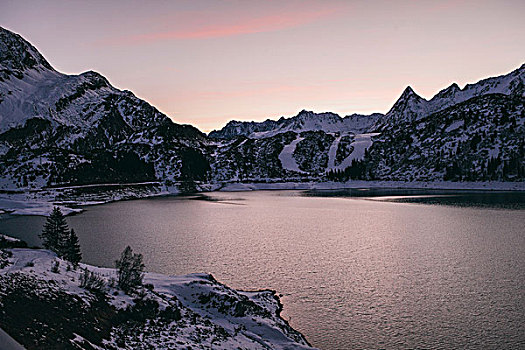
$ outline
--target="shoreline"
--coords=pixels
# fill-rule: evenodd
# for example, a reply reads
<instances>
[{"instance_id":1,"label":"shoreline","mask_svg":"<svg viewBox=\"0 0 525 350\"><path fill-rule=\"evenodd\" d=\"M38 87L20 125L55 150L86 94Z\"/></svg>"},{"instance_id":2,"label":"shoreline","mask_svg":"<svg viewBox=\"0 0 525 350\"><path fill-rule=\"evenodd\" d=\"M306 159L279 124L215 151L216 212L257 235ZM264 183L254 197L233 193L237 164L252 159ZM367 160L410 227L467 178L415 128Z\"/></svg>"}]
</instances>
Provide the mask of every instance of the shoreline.
<instances>
[{"instance_id":1,"label":"shoreline","mask_svg":"<svg viewBox=\"0 0 525 350\"><path fill-rule=\"evenodd\" d=\"M73 215L85 211L80 207L95 205L100 205L118 201L168 196L174 196L186 194L175 188L164 188L158 183L142 183L138 184L110 184L77 186L52 189L31 190L13 193L0 193L0 220L2 215L24 215L47 216L54 206L59 206L65 215ZM365 188L386 189L452 190L465 191L500 192L525 192L525 182L501 182L497 181L485 182L434 182L374 181L360 181L333 182L248 182L201 184L196 193L221 192L239 192L277 190L340 190ZM76 190L103 189L97 193L85 193L73 194L66 192L72 188ZM117 186L119 190L103 190Z\"/></svg>"},{"instance_id":2,"label":"shoreline","mask_svg":"<svg viewBox=\"0 0 525 350\"><path fill-rule=\"evenodd\" d=\"M454 190L472 190L495 191L525 191L525 182L501 182L497 181L485 182L448 182L444 181L436 182L428 182L416 181L412 182L396 181L369 181L357 180L359 181L337 182L289 182L259 183L255 182L237 183L228 183L216 191L233 192L240 191L275 190L326 190L349 189L363 188L392 189L431 189Z\"/></svg>"},{"instance_id":3,"label":"shoreline","mask_svg":"<svg viewBox=\"0 0 525 350\"><path fill-rule=\"evenodd\" d=\"M179 317L167 323L157 322L148 325L159 331L150 333L145 330L143 335L152 343L160 345L175 341L195 345L205 342L210 346L223 342L223 346L228 348L240 344L252 349L256 347L282 349L314 349L304 334L290 326L288 322L280 315L283 305L276 290L245 290L233 289L206 273L196 273L181 275L169 275L152 272L145 272L143 286L129 294L125 294L113 283L117 273L114 268L102 267L81 263L79 269L70 269L67 262L57 257L55 253L44 249L18 248L6 248L11 253L2 258L4 263L0 268L0 278L7 280L13 276L14 281L20 275L32 279L40 286L39 291L43 294L70 295L76 297L88 312L91 305L96 304L98 295L103 294L108 314L125 313L138 303L138 298L154 300L159 312L150 316L152 320L157 320L164 310L179 310ZM98 276L104 283L98 292L84 288L79 284L84 270L88 270ZM92 344L93 339L86 335L80 336L77 330L65 329L63 335L73 345ZM14 337L15 345L22 340L21 335L25 333L15 327L4 332L9 338ZM101 344L119 344L113 333L106 332L109 337L100 339ZM169 331L184 329L175 336L161 335ZM44 307L47 300L34 297L35 302ZM202 335L196 327L208 328ZM37 339L25 339L28 346ZM118 330L119 324L111 325L113 331ZM135 344L136 339L128 339L129 344ZM58 261L57 270L53 272L53 267ZM0 340L4 336L0 327ZM68 322L66 317L59 322ZM208 334L218 337L213 340Z\"/></svg>"}]
</instances>

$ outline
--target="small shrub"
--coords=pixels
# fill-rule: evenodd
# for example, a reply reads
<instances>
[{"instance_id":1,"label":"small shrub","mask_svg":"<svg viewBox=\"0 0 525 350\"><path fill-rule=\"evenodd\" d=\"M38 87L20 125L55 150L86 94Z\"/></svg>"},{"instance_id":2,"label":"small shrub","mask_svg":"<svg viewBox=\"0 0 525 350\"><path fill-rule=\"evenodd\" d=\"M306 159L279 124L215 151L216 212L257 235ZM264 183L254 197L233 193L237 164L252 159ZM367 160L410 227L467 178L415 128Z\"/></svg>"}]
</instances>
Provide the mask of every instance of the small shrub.
<instances>
[{"instance_id":1,"label":"small shrub","mask_svg":"<svg viewBox=\"0 0 525 350\"><path fill-rule=\"evenodd\" d=\"M159 305L157 301L153 299L143 297L141 298L137 298L133 300L135 304L127 308L126 312L128 315L129 319L142 322L148 319L152 319L158 316L159 312Z\"/></svg>"},{"instance_id":2,"label":"small shrub","mask_svg":"<svg viewBox=\"0 0 525 350\"><path fill-rule=\"evenodd\" d=\"M60 264L58 260L56 260L51 269L51 272L55 273L59 273L59 268Z\"/></svg>"},{"instance_id":3,"label":"small shrub","mask_svg":"<svg viewBox=\"0 0 525 350\"><path fill-rule=\"evenodd\" d=\"M102 277L98 274L90 271L88 269L84 269L80 277L80 287L89 290L93 292L102 292L105 287L105 282Z\"/></svg>"},{"instance_id":4,"label":"small shrub","mask_svg":"<svg viewBox=\"0 0 525 350\"><path fill-rule=\"evenodd\" d=\"M182 317L181 313L179 309L179 308L174 305L171 305L167 307L162 311L161 311L159 316L163 319L169 321L179 321Z\"/></svg>"}]
</instances>

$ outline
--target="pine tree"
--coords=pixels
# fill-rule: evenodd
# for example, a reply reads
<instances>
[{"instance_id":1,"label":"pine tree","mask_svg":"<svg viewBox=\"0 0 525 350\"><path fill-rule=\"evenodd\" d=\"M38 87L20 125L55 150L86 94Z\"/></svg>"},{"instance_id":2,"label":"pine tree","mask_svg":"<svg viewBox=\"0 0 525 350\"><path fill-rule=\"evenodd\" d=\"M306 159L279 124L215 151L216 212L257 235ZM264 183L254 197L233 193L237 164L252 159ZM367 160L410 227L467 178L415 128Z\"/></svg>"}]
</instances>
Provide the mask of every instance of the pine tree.
<instances>
[{"instance_id":1,"label":"pine tree","mask_svg":"<svg viewBox=\"0 0 525 350\"><path fill-rule=\"evenodd\" d=\"M71 232L69 229L63 231L59 231L57 237L57 245L55 251L59 257L61 257L67 260L68 255L69 251L69 244Z\"/></svg>"},{"instance_id":2,"label":"pine tree","mask_svg":"<svg viewBox=\"0 0 525 350\"><path fill-rule=\"evenodd\" d=\"M76 267L81 260L82 258L78 237L73 229L71 229L66 250L64 255L65 259L69 261Z\"/></svg>"},{"instance_id":3,"label":"pine tree","mask_svg":"<svg viewBox=\"0 0 525 350\"><path fill-rule=\"evenodd\" d=\"M132 248L129 246L127 246L121 255L120 259L115 261L116 268L118 269L118 283L120 287L126 292L127 292L133 288L141 286L144 274L143 272L145 266L143 263L143 258L142 254L134 254Z\"/></svg>"},{"instance_id":4,"label":"pine tree","mask_svg":"<svg viewBox=\"0 0 525 350\"><path fill-rule=\"evenodd\" d=\"M64 216L61 211L58 207L54 207L52 212L47 219L40 237L43 241L43 246L47 249L51 250L55 252L60 256L62 255L63 245L63 240L69 236L69 229L66 221Z\"/></svg>"}]
</instances>

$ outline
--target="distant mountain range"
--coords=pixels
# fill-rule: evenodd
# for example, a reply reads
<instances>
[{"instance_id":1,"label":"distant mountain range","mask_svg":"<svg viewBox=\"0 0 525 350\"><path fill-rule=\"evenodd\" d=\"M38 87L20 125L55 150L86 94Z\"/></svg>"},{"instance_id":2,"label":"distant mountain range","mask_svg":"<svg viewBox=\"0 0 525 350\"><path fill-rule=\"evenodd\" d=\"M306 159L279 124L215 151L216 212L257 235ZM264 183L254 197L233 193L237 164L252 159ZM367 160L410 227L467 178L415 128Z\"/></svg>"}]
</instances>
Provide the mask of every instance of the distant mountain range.
<instances>
[{"instance_id":1,"label":"distant mountain range","mask_svg":"<svg viewBox=\"0 0 525 350\"><path fill-rule=\"evenodd\" d=\"M169 190L198 190L203 183L301 181L346 181L350 179L378 180L471 181L523 181L525 177L524 145L525 139L525 65L506 75L487 79L460 88L455 83L426 101L408 86L387 114L339 116L333 113L300 112L296 117L260 122L230 122L223 128L207 135L192 126L178 124L132 93L115 88L102 75L91 71L76 75L67 75L56 71L34 47L20 36L0 27L0 189L8 190L84 184L158 181Z\"/></svg>"},{"instance_id":2,"label":"distant mountain range","mask_svg":"<svg viewBox=\"0 0 525 350\"><path fill-rule=\"evenodd\" d=\"M265 138L289 131L297 132L312 131L337 132L343 132L364 133L373 127L383 116L381 113L375 113L371 115L364 115L354 114L343 118L336 114L331 112L323 113L317 113L303 110L297 116L290 118L286 118L282 117L277 121L269 119L263 122L246 122L230 121L223 129L216 131L212 131L208 136L219 139L231 139L240 136L245 136L251 138Z\"/></svg>"},{"instance_id":3,"label":"distant mountain range","mask_svg":"<svg viewBox=\"0 0 525 350\"><path fill-rule=\"evenodd\" d=\"M316 113L302 110L297 116L290 118L281 117L278 121L268 120L262 122L247 122L231 121L220 130L212 131L208 136L220 139L230 139L239 136L244 136L252 138L263 138L287 131L301 132L306 131L345 132L359 133L374 132L398 122L413 122L419 119L476 97L491 94L514 95L523 97L525 80L525 65L507 75L485 79L473 84L468 84L462 89L455 83L444 89L428 101L416 94L410 86L406 88L389 112L384 115L380 113L365 115L354 114L345 117L341 117L334 113Z\"/></svg>"}]
</instances>

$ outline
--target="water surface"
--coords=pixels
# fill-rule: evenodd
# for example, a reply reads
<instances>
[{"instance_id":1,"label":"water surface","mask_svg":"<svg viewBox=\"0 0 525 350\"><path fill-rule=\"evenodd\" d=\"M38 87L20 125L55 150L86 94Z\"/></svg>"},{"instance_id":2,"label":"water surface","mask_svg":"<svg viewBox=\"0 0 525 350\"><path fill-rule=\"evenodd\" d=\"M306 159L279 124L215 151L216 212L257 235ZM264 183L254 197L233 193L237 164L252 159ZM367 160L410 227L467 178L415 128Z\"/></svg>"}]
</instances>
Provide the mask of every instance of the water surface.
<instances>
[{"instance_id":1,"label":"water surface","mask_svg":"<svg viewBox=\"0 0 525 350\"><path fill-rule=\"evenodd\" d=\"M120 202L87 208L83 214L69 217L68 221L79 235L85 262L109 267L128 243L137 251L144 253L147 270L170 274L183 274L193 272L210 272L219 280L235 288L248 289L272 288L283 294L284 317L289 318L292 326L304 333L312 344L324 349L431 348L523 348L525 344L525 211L498 206L494 208L403 203L343 197L321 196L294 191L262 191L237 193L212 193L204 196L160 198ZM34 244L44 218L18 217L0 221L0 232L13 234Z\"/></svg>"}]
</instances>

